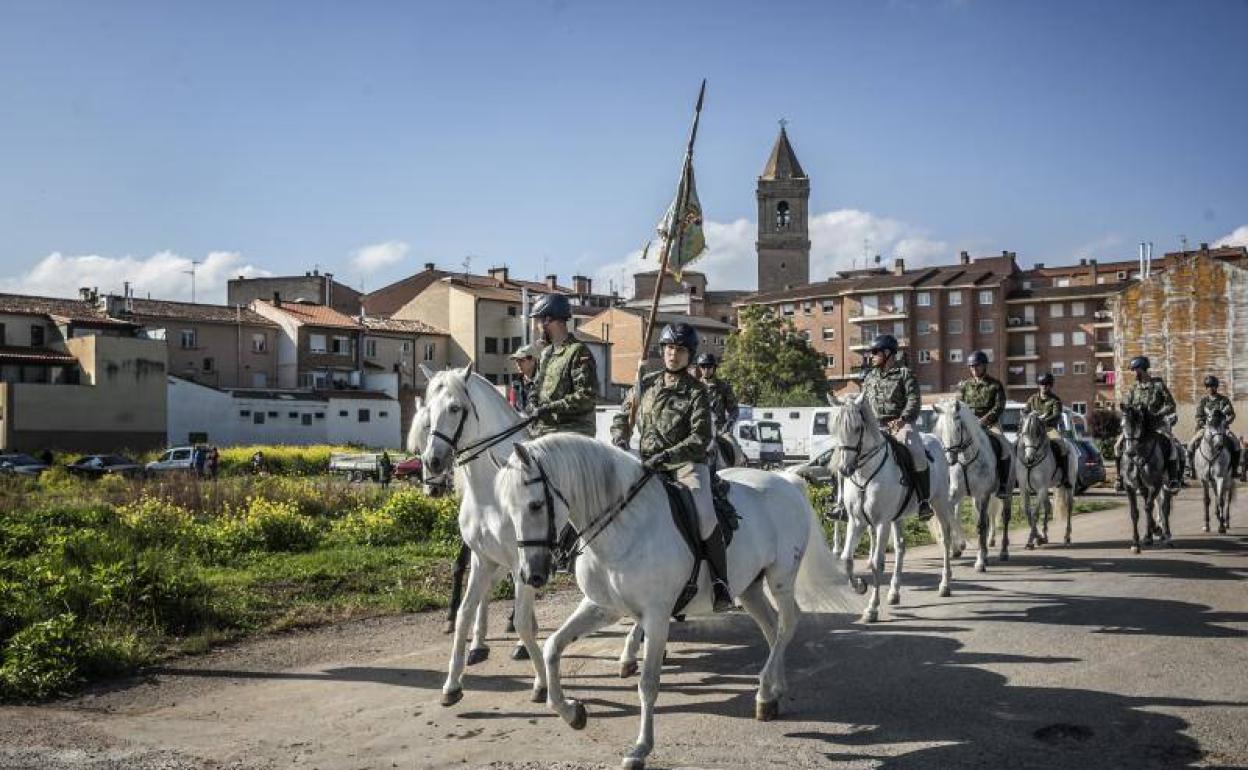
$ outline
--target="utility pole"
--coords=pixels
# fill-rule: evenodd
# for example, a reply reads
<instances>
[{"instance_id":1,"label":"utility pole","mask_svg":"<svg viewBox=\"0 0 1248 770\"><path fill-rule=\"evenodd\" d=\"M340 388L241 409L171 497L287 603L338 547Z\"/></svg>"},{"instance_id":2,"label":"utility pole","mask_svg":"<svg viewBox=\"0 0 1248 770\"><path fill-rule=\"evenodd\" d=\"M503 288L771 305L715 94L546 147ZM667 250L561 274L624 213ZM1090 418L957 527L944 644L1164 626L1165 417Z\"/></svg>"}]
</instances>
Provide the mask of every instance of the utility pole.
<instances>
[{"instance_id":1,"label":"utility pole","mask_svg":"<svg viewBox=\"0 0 1248 770\"><path fill-rule=\"evenodd\" d=\"M185 274L189 274L191 278L191 302L196 304L196 285L195 281L196 275L196 268L203 263L199 261L192 260L190 264L190 269L182 271Z\"/></svg>"}]
</instances>

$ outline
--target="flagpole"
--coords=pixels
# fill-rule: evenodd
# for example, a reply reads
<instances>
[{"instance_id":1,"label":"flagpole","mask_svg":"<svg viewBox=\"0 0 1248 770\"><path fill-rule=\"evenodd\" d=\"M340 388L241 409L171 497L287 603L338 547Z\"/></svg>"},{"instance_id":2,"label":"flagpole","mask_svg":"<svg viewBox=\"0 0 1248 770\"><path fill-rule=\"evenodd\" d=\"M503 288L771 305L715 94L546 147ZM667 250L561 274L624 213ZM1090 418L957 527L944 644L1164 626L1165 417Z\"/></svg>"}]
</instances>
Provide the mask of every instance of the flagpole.
<instances>
[{"instance_id":1,"label":"flagpole","mask_svg":"<svg viewBox=\"0 0 1248 770\"><path fill-rule=\"evenodd\" d=\"M683 236L684 225L683 219L691 188L690 181L692 165L692 155L699 124L707 81L703 78L696 104L694 117L687 145L672 218L664 235L664 243L660 255L660 262L650 310L643 331L642 345L637 367L636 386L640 386L657 317L663 282L666 276L672 245L678 238ZM635 411L639 399L635 398L632 405Z\"/></svg>"}]
</instances>

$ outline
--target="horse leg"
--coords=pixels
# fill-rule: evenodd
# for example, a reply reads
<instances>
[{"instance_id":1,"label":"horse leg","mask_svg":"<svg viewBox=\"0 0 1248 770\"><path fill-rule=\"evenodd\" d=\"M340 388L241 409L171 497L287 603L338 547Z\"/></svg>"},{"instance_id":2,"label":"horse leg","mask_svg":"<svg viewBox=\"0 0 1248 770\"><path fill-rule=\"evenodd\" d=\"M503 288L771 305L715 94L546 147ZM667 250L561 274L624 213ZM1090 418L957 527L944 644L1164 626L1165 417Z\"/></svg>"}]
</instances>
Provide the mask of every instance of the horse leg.
<instances>
[{"instance_id":1,"label":"horse leg","mask_svg":"<svg viewBox=\"0 0 1248 770\"><path fill-rule=\"evenodd\" d=\"M1141 546L1139 532L1139 513L1137 497L1133 487L1127 490L1129 513L1131 521L1132 535L1132 544L1131 549L1132 553L1137 554L1141 553Z\"/></svg>"},{"instance_id":2,"label":"horse leg","mask_svg":"<svg viewBox=\"0 0 1248 770\"><path fill-rule=\"evenodd\" d=\"M848 580L849 585L860 595L865 594L868 589L864 579L854 577L854 554L863 526L856 516L850 514L847 520L845 541L842 548L841 556Z\"/></svg>"},{"instance_id":3,"label":"horse leg","mask_svg":"<svg viewBox=\"0 0 1248 770\"><path fill-rule=\"evenodd\" d=\"M1012 516L1012 506L1013 502L1012 498L1002 502L1001 519L1001 525L1002 541L1000 558L1003 562L1009 560L1009 532ZM985 505L985 510L990 512L987 515L991 516L989 505Z\"/></svg>"},{"instance_id":4,"label":"horse leg","mask_svg":"<svg viewBox=\"0 0 1248 770\"><path fill-rule=\"evenodd\" d=\"M1202 478L1203 507L1204 509L1204 519L1203 532L1210 532L1210 507L1211 501L1210 488L1210 484Z\"/></svg>"},{"instance_id":5,"label":"horse leg","mask_svg":"<svg viewBox=\"0 0 1248 770\"><path fill-rule=\"evenodd\" d=\"M642 627L639 623L634 623L627 636L619 660L619 672L620 678L628 678L638 673L638 662L637 653L644 638L644 633Z\"/></svg>"},{"instance_id":6,"label":"horse leg","mask_svg":"<svg viewBox=\"0 0 1248 770\"><path fill-rule=\"evenodd\" d=\"M769 646L775 645L777 614L765 594L762 581L757 579L744 591L740 593L738 597L742 606L756 623L763 634Z\"/></svg>"},{"instance_id":7,"label":"horse leg","mask_svg":"<svg viewBox=\"0 0 1248 770\"><path fill-rule=\"evenodd\" d=\"M453 638L452 651L447 678L443 688L442 705L450 707L462 699L462 675L466 664L465 649L468 639L469 624L491 583L494 570L486 565L483 559L473 551L471 555L470 569L466 591L456 619L455 632Z\"/></svg>"},{"instance_id":8,"label":"horse leg","mask_svg":"<svg viewBox=\"0 0 1248 770\"><path fill-rule=\"evenodd\" d=\"M936 517L942 543L942 568L938 594L942 597L947 597L951 595L950 583L951 579L951 562L954 550L953 538L956 530L947 505L937 507ZM952 515L957 515L955 510Z\"/></svg>"},{"instance_id":9,"label":"horse leg","mask_svg":"<svg viewBox=\"0 0 1248 770\"><path fill-rule=\"evenodd\" d=\"M900 520L896 520L890 524L890 531L895 556L894 569L890 585L888 600L889 605L899 605L901 598L901 583L906 545L901 530Z\"/></svg>"},{"instance_id":10,"label":"horse leg","mask_svg":"<svg viewBox=\"0 0 1248 770\"><path fill-rule=\"evenodd\" d=\"M1146 492L1144 496L1144 513L1146 528L1145 535L1143 541L1143 546L1152 546L1154 542L1154 531L1155 527L1154 518L1154 505L1156 501L1156 493L1150 492Z\"/></svg>"},{"instance_id":11,"label":"horse leg","mask_svg":"<svg viewBox=\"0 0 1248 770\"><path fill-rule=\"evenodd\" d=\"M465 573L470 563L471 551L467 545L461 542L461 547L453 565L451 594L447 617L443 630L447 634L454 633L457 613L462 602Z\"/></svg>"},{"instance_id":12,"label":"horse leg","mask_svg":"<svg viewBox=\"0 0 1248 770\"><path fill-rule=\"evenodd\" d=\"M1038 545L1047 545L1049 540L1048 531L1052 509L1052 496L1053 492L1052 488L1046 488L1040 494L1038 498L1038 503L1040 507L1040 514L1038 517L1042 523L1042 530L1037 540Z\"/></svg>"},{"instance_id":13,"label":"horse leg","mask_svg":"<svg viewBox=\"0 0 1248 770\"><path fill-rule=\"evenodd\" d=\"M560 663L563 650L575 640L595 631L618 619L618 615L585 598L557 631L548 638L544 646L543 653L548 683L547 704L574 729L579 730L585 727L587 720L587 712L581 703L573 699L565 699L562 690Z\"/></svg>"},{"instance_id":14,"label":"horse leg","mask_svg":"<svg viewBox=\"0 0 1248 770\"><path fill-rule=\"evenodd\" d=\"M778 608L778 621L773 642L766 662L760 674L760 686L756 696L756 719L760 721L773 721L779 714L779 703L787 688L785 673L785 659L787 647L795 633L800 611L796 602L793 588L795 575L790 575L788 580L779 580L769 573L768 581ZM785 587L776 589L781 583Z\"/></svg>"},{"instance_id":15,"label":"horse leg","mask_svg":"<svg viewBox=\"0 0 1248 770\"><path fill-rule=\"evenodd\" d=\"M887 524L875 524L869 530L871 537L869 560L873 579L867 607L862 616L862 622L870 623L878 621L880 600L880 587L884 565L884 554L887 544L886 533Z\"/></svg>"},{"instance_id":16,"label":"horse leg","mask_svg":"<svg viewBox=\"0 0 1248 770\"><path fill-rule=\"evenodd\" d=\"M486 585L486 590L480 595L475 610L475 620L472 640L467 654L466 665L473 666L488 659L490 651L487 641L488 635L488 615L490 592L500 576L501 568L496 570Z\"/></svg>"},{"instance_id":17,"label":"horse leg","mask_svg":"<svg viewBox=\"0 0 1248 770\"><path fill-rule=\"evenodd\" d=\"M1158 532L1159 541L1164 543L1169 549L1174 547L1170 524L1170 518L1172 507L1173 495L1166 494L1161 502L1159 514L1160 514L1159 533Z\"/></svg>"},{"instance_id":18,"label":"horse leg","mask_svg":"<svg viewBox=\"0 0 1248 770\"><path fill-rule=\"evenodd\" d=\"M529 659L533 665L535 677L531 699L533 703L543 703L546 699L546 674L541 655L541 649L537 642L537 625L534 608L535 598L535 589L517 580L515 605L516 615L516 628L521 646L517 647L515 653L525 652L525 657L519 658L513 652L513 659Z\"/></svg>"},{"instance_id":19,"label":"horse leg","mask_svg":"<svg viewBox=\"0 0 1248 770\"><path fill-rule=\"evenodd\" d=\"M622 766L625 770L642 770L654 743L653 722L654 708L658 693L661 670L669 628L669 621L665 614L655 611L641 619L645 629L645 650L638 690L641 707L640 724L637 742L623 759Z\"/></svg>"},{"instance_id":20,"label":"horse leg","mask_svg":"<svg viewBox=\"0 0 1248 770\"><path fill-rule=\"evenodd\" d=\"M989 546L988 535L991 524L988 509L984 506L980 506L978 498L971 498L973 508L976 514L978 538L978 546L975 570L980 573L985 572Z\"/></svg>"},{"instance_id":21,"label":"horse leg","mask_svg":"<svg viewBox=\"0 0 1248 770\"><path fill-rule=\"evenodd\" d=\"M1036 526L1036 519L1037 513L1035 509L1035 501L1030 491L1030 471L1027 479L1028 485L1023 487L1022 492L1022 502L1023 510L1027 518L1029 526L1029 532L1027 541L1024 547L1028 550L1034 549L1036 541L1039 539L1039 533Z\"/></svg>"},{"instance_id":22,"label":"horse leg","mask_svg":"<svg viewBox=\"0 0 1248 770\"><path fill-rule=\"evenodd\" d=\"M1075 496L1073 485L1068 487L1062 487L1062 492L1065 502L1065 525L1064 544L1069 545L1072 541L1072 527L1075 503Z\"/></svg>"}]
</instances>

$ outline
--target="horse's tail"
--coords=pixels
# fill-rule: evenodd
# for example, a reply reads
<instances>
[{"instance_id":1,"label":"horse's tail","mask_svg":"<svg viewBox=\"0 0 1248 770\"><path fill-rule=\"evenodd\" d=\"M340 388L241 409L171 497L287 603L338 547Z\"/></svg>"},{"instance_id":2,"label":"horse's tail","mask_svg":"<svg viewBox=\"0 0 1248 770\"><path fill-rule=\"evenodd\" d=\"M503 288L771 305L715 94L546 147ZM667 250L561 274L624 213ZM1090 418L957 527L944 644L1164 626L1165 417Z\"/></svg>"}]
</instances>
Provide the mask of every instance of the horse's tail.
<instances>
[{"instance_id":1,"label":"horse's tail","mask_svg":"<svg viewBox=\"0 0 1248 770\"><path fill-rule=\"evenodd\" d=\"M807 612L834 613L858 613L861 609L861 602L849 586L848 577L843 567L829 547L819 515L807 501L805 507L810 522L806 548L802 557L795 583L795 597L800 608ZM801 491L804 501L807 484L799 475L786 471L783 475Z\"/></svg>"}]
</instances>

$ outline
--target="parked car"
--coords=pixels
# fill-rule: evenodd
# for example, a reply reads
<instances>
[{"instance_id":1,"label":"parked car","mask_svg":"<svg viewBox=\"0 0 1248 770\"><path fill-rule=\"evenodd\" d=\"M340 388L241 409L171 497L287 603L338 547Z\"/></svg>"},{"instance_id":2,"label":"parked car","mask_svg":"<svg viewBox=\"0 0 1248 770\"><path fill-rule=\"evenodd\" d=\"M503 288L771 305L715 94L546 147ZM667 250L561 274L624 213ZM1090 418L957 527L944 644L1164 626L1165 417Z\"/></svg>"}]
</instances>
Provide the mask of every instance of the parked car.
<instances>
[{"instance_id":1,"label":"parked car","mask_svg":"<svg viewBox=\"0 0 1248 770\"><path fill-rule=\"evenodd\" d=\"M157 460L145 464L145 470L150 473L158 473L170 471L194 472L194 447L186 446L167 449Z\"/></svg>"},{"instance_id":2,"label":"parked car","mask_svg":"<svg viewBox=\"0 0 1248 770\"><path fill-rule=\"evenodd\" d=\"M67 465L66 470L71 474L82 477L97 478L108 475L118 475L126 477L133 477L141 475L143 471L143 467L133 460L122 455L110 454L92 454L83 456L73 463Z\"/></svg>"},{"instance_id":3,"label":"parked car","mask_svg":"<svg viewBox=\"0 0 1248 770\"><path fill-rule=\"evenodd\" d=\"M1082 438L1073 440L1079 450L1080 458L1076 488L1076 494L1083 494L1090 486L1106 481L1106 471L1102 456L1092 440Z\"/></svg>"},{"instance_id":4,"label":"parked car","mask_svg":"<svg viewBox=\"0 0 1248 770\"><path fill-rule=\"evenodd\" d=\"M48 468L47 464L29 455L21 453L5 453L0 455L0 475L12 475L36 477Z\"/></svg>"},{"instance_id":5,"label":"parked car","mask_svg":"<svg viewBox=\"0 0 1248 770\"><path fill-rule=\"evenodd\" d=\"M414 455L398 463L394 467L394 479L408 481L412 483L418 483L422 482L423 478L422 470L423 466L419 455Z\"/></svg>"},{"instance_id":6,"label":"parked car","mask_svg":"<svg viewBox=\"0 0 1248 770\"><path fill-rule=\"evenodd\" d=\"M361 482L365 480L377 480L379 476L379 453L358 453L354 454L342 453L331 454L329 465L329 473L346 475L351 482Z\"/></svg>"}]
</instances>

